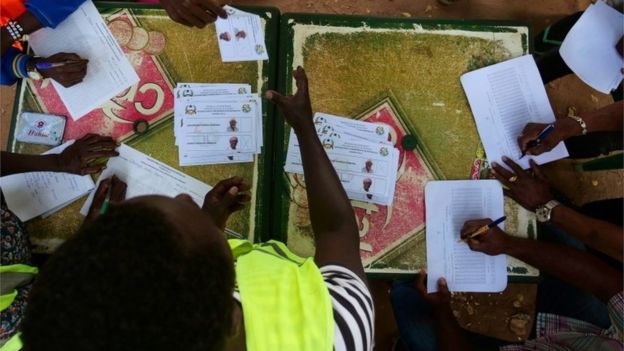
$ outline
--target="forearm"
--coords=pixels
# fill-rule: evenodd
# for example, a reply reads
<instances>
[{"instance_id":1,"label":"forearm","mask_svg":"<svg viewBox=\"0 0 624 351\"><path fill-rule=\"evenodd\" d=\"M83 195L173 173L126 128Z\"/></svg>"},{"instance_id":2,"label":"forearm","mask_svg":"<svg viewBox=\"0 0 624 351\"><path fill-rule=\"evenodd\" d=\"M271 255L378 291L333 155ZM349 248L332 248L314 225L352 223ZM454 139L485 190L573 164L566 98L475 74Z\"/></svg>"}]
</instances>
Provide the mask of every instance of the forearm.
<instances>
[{"instance_id":1,"label":"forearm","mask_svg":"<svg viewBox=\"0 0 624 351\"><path fill-rule=\"evenodd\" d=\"M434 315L438 348L438 350L445 351L459 351L470 350L472 349L467 340L464 334L465 334L463 330L459 325L451 310L450 305L438 306L434 311Z\"/></svg>"},{"instance_id":2,"label":"forearm","mask_svg":"<svg viewBox=\"0 0 624 351\"><path fill-rule=\"evenodd\" d=\"M58 155L27 155L11 153L1 151L0 168L0 176L5 176L13 174L32 172L50 171L53 172L62 172L63 170L59 163L59 159Z\"/></svg>"},{"instance_id":3,"label":"forearm","mask_svg":"<svg viewBox=\"0 0 624 351\"><path fill-rule=\"evenodd\" d=\"M301 130L296 130L303 166L311 220L315 234L337 232L354 235L359 240L353 209L342 185L328 157L319 140L313 125L302 127Z\"/></svg>"},{"instance_id":4,"label":"forearm","mask_svg":"<svg viewBox=\"0 0 624 351\"><path fill-rule=\"evenodd\" d=\"M596 110L582 113L577 116L582 118L586 125L587 132L623 131L624 117L623 111L624 105L624 101L620 101ZM566 137L578 136L582 135L582 129L579 123L570 118L559 118L556 123L556 128L564 129Z\"/></svg>"},{"instance_id":5,"label":"forearm","mask_svg":"<svg viewBox=\"0 0 624 351\"><path fill-rule=\"evenodd\" d=\"M617 260L622 261L622 253L624 249L624 241L622 233L622 228L608 222L595 219L584 215L565 206L561 205L554 208L551 215L551 222L562 230L595 249L604 253Z\"/></svg>"},{"instance_id":6,"label":"forearm","mask_svg":"<svg viewBox=\"0 0 624 351\"><path fill-rule=\"evenodd\" d=\"M505 248L504 253L521 260L539 269L572 285L589 292L606 302L622 289L622 277L621 273L593 255L565 246L534 240L509 237Z\"/></svg>"}]
</instances>

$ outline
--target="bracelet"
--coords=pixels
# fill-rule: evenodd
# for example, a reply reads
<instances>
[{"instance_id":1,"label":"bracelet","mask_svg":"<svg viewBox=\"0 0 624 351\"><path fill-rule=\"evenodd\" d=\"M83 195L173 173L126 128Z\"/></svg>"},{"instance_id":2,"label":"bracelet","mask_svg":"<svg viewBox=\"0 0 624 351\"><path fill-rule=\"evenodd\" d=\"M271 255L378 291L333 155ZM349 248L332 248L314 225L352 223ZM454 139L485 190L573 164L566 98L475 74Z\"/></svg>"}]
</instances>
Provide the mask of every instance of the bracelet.
<instances>
[{"instance_id":1,"label":"bracelet","mask_svg":"<svg viewBox=\"0 0 624 351\"><path fill-rule=\"evenodd\" d=\"M573 115L569 115L568 117L578 122L582 129L582 135L586 135L587 133L587 126L585 122L581 117Z\"/></svg>"},{"instance_id":2,"label":"bracelet","mask_svg":"<svg viewBox=\"0 0 624 351\"><path fill-rule=\"evenodd\" d=\"M14 21L9 21L6 26L6 28L9 34L14 41L20 40L22 38L24 31L22 27L18 22Z\"/></svg>"}]
</instances>

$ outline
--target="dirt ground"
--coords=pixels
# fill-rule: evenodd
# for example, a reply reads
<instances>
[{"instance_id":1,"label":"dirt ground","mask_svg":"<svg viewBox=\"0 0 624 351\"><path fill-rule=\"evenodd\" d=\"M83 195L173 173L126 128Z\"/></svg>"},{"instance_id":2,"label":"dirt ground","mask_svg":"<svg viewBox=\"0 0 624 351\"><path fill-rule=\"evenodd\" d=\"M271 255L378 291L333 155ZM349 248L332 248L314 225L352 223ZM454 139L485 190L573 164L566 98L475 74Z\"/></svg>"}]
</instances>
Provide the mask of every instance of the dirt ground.
<instances>
[{"instance_id":1,"label":"dirt ground","mask_svg":"<svg viewBox=\"0 0 624 351\"><path fill-rule=\"evenodd\" d=\"M547 1L531 0L459 0L456 4L448 6L442 5L435 0L323 0L319 1L267 0L234 0L233 5L276 6L282 13L291 12L321 13L375 16L396 16L405 17L516 20L525 21L533 26L534 34L560 18L585 9L590 2L589 0L551 0ZM561 183L562 192L572 194L579 203L603 198L622 197L622 172L605 171L580 174L572 171L575 162L567 161L552 167L551 174ZM555 111L566 111L568 107L574 106L580 109L593 109L611 102L610 97L593 91L573 76L551 83L547 89ZM388 297L389 286L387 282L378 281L371 284L376 304L376 350L391 350L398 334ZM466 312L466 307L458 308L458 315L463 325L470 329L474 326L475 317L487 315L489 324L506 325L514 309L505 309L496 304L491 307L482 306L473 314ZM1 87L0 92L0 112L2 116L0 126L0 143L2 150L6 149L13 100L15 92L14 88ZM508 297L520 294L530 297L535 295L534 286L512 286L509 290L509 295L500 301L516 301ZM480 298L461 297L471 301ZM498 335L501 331L488 330Z\"/></svg>"}]
</instances>

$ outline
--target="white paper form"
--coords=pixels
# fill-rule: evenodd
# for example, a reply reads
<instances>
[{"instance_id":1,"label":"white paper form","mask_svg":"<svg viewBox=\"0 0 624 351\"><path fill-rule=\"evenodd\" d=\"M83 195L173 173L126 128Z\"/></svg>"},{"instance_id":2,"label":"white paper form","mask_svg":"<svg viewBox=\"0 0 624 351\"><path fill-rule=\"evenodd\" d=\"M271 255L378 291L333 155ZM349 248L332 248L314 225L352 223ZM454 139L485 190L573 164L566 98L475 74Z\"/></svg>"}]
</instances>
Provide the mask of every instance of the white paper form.
<instances>
[{"instance_id":1,"label":"white paper form","mask_svg":"<svg viewBox=\"0 0 624 351\"><path fill-rule=\"evenodd\" d=\"M48 215L70 204L94 189L94 183L90 175L77 175L68 173L52 172L32 172L11 175L0 178L0 186L8 206L23 222L42 215ZM71 140L43 154L54 154L59 153L75 141Z\"/></svg>"},{"instance_id":2,"label":"white paper form","mask_svg":"<svg viewBox=\"0 0 624 351\"><path fill-rule=\"evenodd\" d=\"M29 42L37 56L47 57L60 52L75 53L84 59L88 59L87 74L83 82L71 87L65 88L53 80L54 86L59 95L73 119L77 120L134 84L139 83L139 77L111 33L92 1L88 0L66 19L56 29L44 28L30 35Z\"/></svg>"},{"instance_id":3,"label":"white paper form","mask_svg":"<svg viewBox=\"0 0 624 351\"><path fill-rule=\"evenodd\" d=\"M268 60L268 55L265 43L265 37L260 16L242 11L225 4L224 8L228 15L227 19L218 18L215 23L217 39L223 63L224 62L250 61L263 60Z\"/></svg>"},{"instance_id":4,"label":"white paper form","mask_svg":"<svg viewBox=\"0 0 624 351\"><path fill-rule=\"evenodd\" d=\"M470 181L434 181L428 182L425 189L426 224L427 268L427 289L429 293L437 291L437 281L443 277L447 280L450 291L480 292L499 292L505 289L507 283L506 260L506 255L490 256L483 253L472 251L465 242L457 242L460 238L460 231L465 221L474 219L487 218L495 220L503 216L504 212L503 192L500 183L495 180L472 180Z\"/></svg>"},{"instance_id":5,"label":"white paper form","mask_svg":"<svg viewBox=\"0 0 624 351\"><path fill-rule=\"evenodd\" d=\"M96 190L102 180L115 175L127 184L126 199L146 195L160 195L173 197L183 193L190 195L199 206L203 205L205 195L212 187L124 144L123 144L116 150L120 153L118 157L110 158L96 185ZM81 210L81 214L86 215L93 201L94 191L90 195Z\"/></svg>"},{"instance_id":6,"label":"white paper form","mask_svg":"<svg viewBox=\"0 0 624 351\"><path fill-rule=\"evenodd\" d=\"M506 156L512 159L525 169L529 168L529 160L534 159L539 165L568 157L568 152L563 142L559 143L554 149L549 152L536 156L527 155L520 160L522 152L518 144L517 139L527 123L553 123L555 118L534 60L530 54L470 72L462 75L461 82L468 99L477 127L482 142L489 162L496 162L504 166L501 157Z\"/></svg>"},{"instance_id":7,"label":"white paper form","mask_svg":"<svg viewBox=\"0 0 624 351\"><path fill-rule=\"evenodd\" d=\"M624 76L621 70L624 66L624 60L615 47L624 34L624 15L615 9L609 6L602 1L597 1L594 5L590 5L567 34L559 50L560 55L570 69L582 80L594 89L606 94L617 88Z\"/></svg>"}]
</instances>

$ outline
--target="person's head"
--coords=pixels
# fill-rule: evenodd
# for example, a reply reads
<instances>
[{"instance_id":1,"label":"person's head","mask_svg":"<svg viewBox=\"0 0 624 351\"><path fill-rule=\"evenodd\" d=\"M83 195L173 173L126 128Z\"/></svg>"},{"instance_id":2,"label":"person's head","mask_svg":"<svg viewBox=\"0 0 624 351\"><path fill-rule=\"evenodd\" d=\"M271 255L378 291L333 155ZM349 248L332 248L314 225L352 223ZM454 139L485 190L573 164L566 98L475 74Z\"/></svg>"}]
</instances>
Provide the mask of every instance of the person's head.
<instances>
[{"instance_id":1,"label":"person's head","mask_svg":"<svg viewBox=\"0 0 624 351\"><path fill-rule=\"evenodd\" d=\"M370 178L365 178L363 181L363 187L366 192L368 192L372 184L372 179Z\"/></svg>"},{"instance_id":2,"label":"person's head","mask_svg":"<svg viewBox=\"0 0 624 351\"><path fill-rule=\"evenodd\" d=\"M148 196L131 199L110 207L108 214L102 215L81 229L76 235L65 242L42 268L31 293L25 317L22 323L22 337L25 351L52 350L129 350L222 350L232 327L234 272L232 256L224 236L207 213L201 210L188 195L180 195L175 198Z\"/></svg>"},{"instance_id":3,"label":"person's head","mask_svg":"<svg viewBox=\"0 0 624 351\"><path fill-rule=\"evenodd\" d=\"M372 170L373 163L372 160L369 159L365 162L365 166L366 172L371 172Z\"/></svg>"},{"instance_id":4,"label":"person's head","mask_svg":"<svg viewBox=\"0 0 624 351\"><path fill-rule=\"evenodd\" d=\"M235 118L233 118L229 121L229 125L232 130L236 130L237 122Z\"/></svg>"},{"instance_id":5,"label":"person's head","mask_svg":"<svg viewBox=\"0 0 624 351\"><path fill-rule=\"evenodd\" d=\"M235 150L237 146L238 142L238 138L235 136L234 136L229 139L230 147L233 150Z\"/></svg>"}]
</instances>

